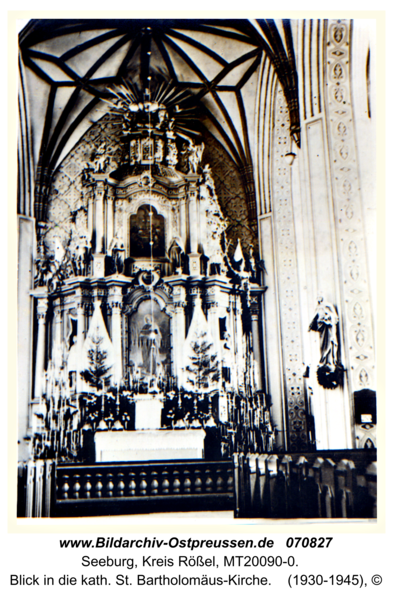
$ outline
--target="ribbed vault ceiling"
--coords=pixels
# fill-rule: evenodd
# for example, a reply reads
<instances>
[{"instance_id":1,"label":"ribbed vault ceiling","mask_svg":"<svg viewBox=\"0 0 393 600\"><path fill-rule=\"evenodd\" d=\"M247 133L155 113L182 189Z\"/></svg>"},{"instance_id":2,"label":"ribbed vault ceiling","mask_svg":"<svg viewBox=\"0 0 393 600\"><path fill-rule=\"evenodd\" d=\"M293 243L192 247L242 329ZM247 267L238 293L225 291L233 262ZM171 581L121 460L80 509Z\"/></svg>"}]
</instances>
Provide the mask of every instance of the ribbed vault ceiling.
<instances>
[{"instance_id":1,"label":"ribbed vault ceiling","mask_svg":"<svg viewBox=\"0 0 393 600\"><path fill-rule=\"evenodd\" d=\"M36 173L36 194L40 194L40 188L47 187L45 179L50 175L90 126L108 112L109 87L129 81L142 90L151 89L155 82L171 82L178 92L186 91L184 104L192 104L198 109L200 122L221 142L239 167L250 167L253 163L256 101L258 96L258 81L260 69L271 63L284 89L290 110L292 131L298 132L297 81L290 21L259 20L97 20L84 20L32 20L20 34L20 44L24 91L29 109Z\"/></svg>"}]
</instances>

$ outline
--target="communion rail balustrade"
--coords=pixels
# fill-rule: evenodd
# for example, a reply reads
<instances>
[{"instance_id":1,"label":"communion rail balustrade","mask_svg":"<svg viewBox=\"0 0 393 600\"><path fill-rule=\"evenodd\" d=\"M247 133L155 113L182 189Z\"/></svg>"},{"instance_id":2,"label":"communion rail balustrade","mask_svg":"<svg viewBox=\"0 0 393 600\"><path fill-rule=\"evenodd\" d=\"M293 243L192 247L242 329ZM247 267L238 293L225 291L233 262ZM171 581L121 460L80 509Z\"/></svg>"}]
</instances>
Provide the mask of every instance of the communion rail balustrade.
<instances>
[{"instance_id":1,"label":"communion rail balustrade","mask_svg":"<svg viewBox=\"0 0 393 600\"><path fill-rule=\"evenodd\" d=\"M232 461L186 460L126 463L68 464L57 464L52 460L29 461L19 465L18 517L61 517L133 514L152 512L177 512L195 510L233 510L236 518L287 518L291 519L338 518L375 518L377 493L376 450L344 450L307 453L246 455L235 454Z\"/></svg>"}]
</instances>

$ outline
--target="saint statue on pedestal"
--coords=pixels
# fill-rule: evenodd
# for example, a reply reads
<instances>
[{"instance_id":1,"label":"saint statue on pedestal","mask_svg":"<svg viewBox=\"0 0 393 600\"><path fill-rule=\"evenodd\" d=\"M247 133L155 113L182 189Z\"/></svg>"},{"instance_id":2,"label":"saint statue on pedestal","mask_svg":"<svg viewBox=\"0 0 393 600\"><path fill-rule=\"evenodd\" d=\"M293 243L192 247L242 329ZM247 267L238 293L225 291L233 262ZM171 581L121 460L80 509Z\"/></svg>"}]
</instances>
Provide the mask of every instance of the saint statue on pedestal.
<instances>
[{"instance_id":1,"label":"saint statue on pedestal","mask_svg":"<svg viewBox=\"0 0 393 600\"><path fill-rule=\"evenodd\" d=\"M321 352L319 364L317 372L319 384L329 389L335 388L341 383L343 368L339 360L337 329L339 318L336 309L332 304L325 302L321 293L317 299L318 304L315 315L309 327L309 331L315 331L319 332L320 338L320 346Z\"/></svg>"},{"instance_id":2,"label":"saint statue on pedestal","mask_svg":"<svg viewBox=\"0 0 393 600\"><path fill-rule=\"evenodd\" d=\"M153 376L157 374L159 348L161 344L161 334L160 329L154 321L153 316L145 315L145 323L141 329L139 335L139 343L142 349L142 357L143 365L142 367L146 374Z\"/></svg>"},{"instance_id":3,"label":"saint statue on pedestal","mask_svg":"<svg viewBox=\"0 0 393 600\"><path fill-rule=\"evenodd\" d=\"M110 244L109 250L112 254L113 264L116 272L122 275L124 267L124 262L125 248L123 240L119 231L115 235Z\"/></svg>"}]
</instances>

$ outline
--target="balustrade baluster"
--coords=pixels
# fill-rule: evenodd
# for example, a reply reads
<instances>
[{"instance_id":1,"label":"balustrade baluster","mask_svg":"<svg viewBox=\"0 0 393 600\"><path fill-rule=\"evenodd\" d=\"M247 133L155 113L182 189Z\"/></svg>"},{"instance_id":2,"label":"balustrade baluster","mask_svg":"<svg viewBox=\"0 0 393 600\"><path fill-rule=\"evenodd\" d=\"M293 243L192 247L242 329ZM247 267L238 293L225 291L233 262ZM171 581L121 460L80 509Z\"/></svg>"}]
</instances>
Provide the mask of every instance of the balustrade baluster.
<instances>
[{"instance_id":1,"label":"balustrade baluster","mask_svg":"<svg viewBox=\"0 0 393 600\"><path fill-rule=\"evenodd\" d=\"M73 491L73 497L77 499L80 497L79 494L81 488L80 481L80 475L78 474L74 474Z\"/></svg>"},{"instance_id":2,"label":"balustrade baluster","mask_svg":"<svg viewBox=\"0 0 393 600\"><path fill-rule=\"evenodd\" d=\"M191 476L191 473L189 469L184 469L183 472L183 490L184 494L190 494L191 492L191 486L192 484L190 476Z\"/></svg>"},{"instance_id":3,"label":"balustrade baluster","mask_svg":"<svg viewBox=\"0 0 393 600\"><path fill-rule=\"evenodd\" d=\"M102 474L98 473L96 474L95 493L95 497L100 498L102 497L102 491L103 487L102 478Z\"/></svg>"},{"instance_id":4,"label":"balustrade baluster","mask_svg":"<svg viewBox=\"0 0 393 600\"><path fill-rule=\"evenodd\" d=\"M106 494L107 497L113 497L113 491L115 487L114 483L113 482L113 475L112 473L108 473L107 475Z\"/></svg>"},{"instance_id":5,"label":"balustrade baluster","mask_svg":"<svg viewBox=\"0 0 393 600\"><path fill-rule=\"evenodd\" d=\"M205 492L209 493L213 491L213 480L211 476L211 470L208 468L206 468L205 473L205 480L204 482Z\"/></svg>"},{"instance_id":6,"label":"balustrade baluster","mask_svg":"<svg viewBox=\"0 0 393 600\"><path fill-rule=\"evenodd\" d=\"M158 495L159 490L159 486L158 473L156 470L152 470L151 475L150 487L150 491L151 495Z\"/></svg>"},{"instance_id":7,"label":"balustrade baluster","mask_svg":"<svg viewBox=\"0 0 393 600\"><path fill-rule=\"evenodd\" d=\"M168 471L165 467L161 475L161 486L162 494L165 495L169 494L170 488L169 473Z\"/></svg>"},{"instance_id":8,"label":"balustrade baluster","mask_svg":"<svg viewBox=\"0 0 393 600\"><path fill-rule=\"evenodd\" d=\"M125 488L124 475L124 474L120 472L118 473L117 474L117 480L118 478L117 485L117 494L115 494L119 497L123 497Z\"/></svg>"},{"instance_id":9,"label":"balustrade baluster","mask_svg":"<svg viewBox=\"0 0 393 600\"><path fill-rule=\"evenodd\" d=\"M134 471L130 471L132 472L129 472L129 478L130 478L128 486L128 495L131 496L135 496L136 494L137 485L135 479L136 481L136 474Z\"/></svg>"},{"instance_id":10,"label":"balustrade baluster","mask_svg":"<svg viewBox=\"0 0 393 600\"><path fill-rule=\"evenodd\" d=\"M180 473L179 470L175 469L174 469L172 474L173 478L172 483L172 492L175 494L179 494L180 492L181 483L179 477Z\"/></svg>"},{"instance_id":11,"label":"balustrade baluster","mask_svg":"<svg viewBox=\"0 0 393 600\"><path fill-rule=\"evenodd\" d=\"M215 478L216 479L215 484L216 492L218 493L222 493L224 490L224 480L222 476L222 470L219 468L216 469Z\"/></svg>"},{"instance_id":12,"label":"balustrade baluster","mask_svg":"<svg viewBox=\"0 0 393 600\"><path fill-rule=\"evenodd\" d=\"M141 470L139 474L140 481L139 482L139 495L144 496L148 495L147 494L148 483L147 482L147 473L143 470Z\"/></svg>"},{"instance_id":13,"label":"balustrade baluster","mask_svg":"<svg viewBox=\"0 0 393 600\"><path fill-rule=\"evenodd\" d=\"M70 488L69 481L69 476L67 475L63 475L63 480L61 488L62 495L62 499L68 499L68 493Z\"/></svg>"},{"instance_id":14,"label":"balustrade baluster","mask_svg":"<svg viewBox=\"0 0 393 600\"><path fill-rule=\"evenodd\" d=\"M201 476L202 478L201 470L198 468L196 468L194 472L194 478L195 476L194 483L194 492L197 493L197 494L202 492L202 484L203 484L202 480Z\"/></svg>"},{"instance_id":15,"label":"balustrade baluster","mask_svg":"<svg viewBox=\"0 0 393 600\"><path fill-rule=\"evenodd\" d=\"M91 476L90 474L86 474L85 477L85 482L83 487L84 491L84 497L86 498L90 498L91 496L91 491L92 487L91 480Z\"/></svg>"}]
</instances>

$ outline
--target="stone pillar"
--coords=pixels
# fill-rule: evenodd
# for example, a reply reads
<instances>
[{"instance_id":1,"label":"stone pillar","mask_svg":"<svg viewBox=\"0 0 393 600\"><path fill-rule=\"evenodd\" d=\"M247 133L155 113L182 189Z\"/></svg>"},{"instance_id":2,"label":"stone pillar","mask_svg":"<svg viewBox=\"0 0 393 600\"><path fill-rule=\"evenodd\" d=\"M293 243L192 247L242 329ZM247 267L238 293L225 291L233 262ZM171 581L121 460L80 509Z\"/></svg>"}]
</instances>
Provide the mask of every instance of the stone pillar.
<instances>
[{"instance_id":1,"label":"stone pillar","mask_svg":"<svg viewBox=\"0 0 393 600\"><path fill-rule=\"evenodd\" d=\"M22 461L27 460L30 454L26 436L29 426L29 408L34 391L32 387L34 373L32 369L34 352L33 343L33 332L34 300L30 293L33 286L33 275L34 271L33 258L35 244L34 219L19 216L18 270L18 294L17 299L18 321L18 383L17 387L18 399L18 458Z\"/></svg>"},{"instance_id":2,"label":"stone pillar","mask_svg":"<svg viewBox=\"0 0 393 600\"><path fill-rule=\"evenodd\" d=\"M114 384L119 385L123 376L122 351L122 332L121 328L122 322L122 291L120 287L112 287L109 292L108 303L111 309L112 314L111 323L111 334L114 352L114 367L113 371L114 375Z\"/></svg>"},{"instance_id":3,"label":"stone pillar","mask_svg":"<svg viewBox=\"0 0 393 600\"><path fill-rule=\"evenodd\" d=\"M271 155L273 177L271 177L272 191L272 238L266 245L272 244L273 271L269 272L266 282L270 290L269 281L275 286L277 305L272 308L273 298L270 303L270 313L273 317L277 310L278 318L273 327L281 329L278 341L279 358L282 376L280 397L272 400L277 406L281 398L284 398L286 418L286 450L293 452L303 452L308 449L309 439L303 376L304 372L302 339L304 334L304 327L301 321L301 311L299 291L299 278L298 247L296 241L296 236L292 190L291 172L285 157L291 150L290 118L285 96L281 88L278 84L275 91ZM280 416L273 410L273 421L280 426L276 419ZM270 322L266 322L268 339L269 333Z\"/></svg>"},{"instance_id":4,"label":"stone pillar","mask_svg":"<svg viewBox=\"0 0 393 600\"><path fill-rule=\"evenodd\" d=\"M41 396L42 390L42 380L45 367L45 354L46 332L46 317L48 305L48 298L37 298L37 317L38 321L37 344L36 354L35 375L34 398L38 400Z\"/></svg>"}]
</instances>

